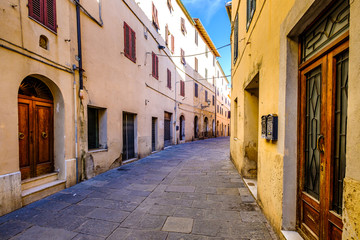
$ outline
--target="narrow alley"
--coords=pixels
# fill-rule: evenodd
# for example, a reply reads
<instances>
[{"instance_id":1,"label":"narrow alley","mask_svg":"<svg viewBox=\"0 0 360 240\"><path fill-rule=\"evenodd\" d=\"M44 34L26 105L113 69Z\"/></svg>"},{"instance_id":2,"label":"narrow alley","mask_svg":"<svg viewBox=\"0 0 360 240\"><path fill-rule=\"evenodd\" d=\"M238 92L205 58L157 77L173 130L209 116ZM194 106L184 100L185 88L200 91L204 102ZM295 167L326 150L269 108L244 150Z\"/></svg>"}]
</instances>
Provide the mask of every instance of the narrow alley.
<instances>
[{"instance_id":1,"label":"narrow alley","mask_svg":"<svg viewBox=\"0 0 360 240\"><path fill-rule=\"evenodd\" d=\"M167 239L276 239L270 227L250 193L229 158L229 138L215 138L173 146L135 162L123 166L112 170L38 201L4 216L0 217L0 239L133 239L152 239L156 240Z\"/></svg>"}]
</instances>

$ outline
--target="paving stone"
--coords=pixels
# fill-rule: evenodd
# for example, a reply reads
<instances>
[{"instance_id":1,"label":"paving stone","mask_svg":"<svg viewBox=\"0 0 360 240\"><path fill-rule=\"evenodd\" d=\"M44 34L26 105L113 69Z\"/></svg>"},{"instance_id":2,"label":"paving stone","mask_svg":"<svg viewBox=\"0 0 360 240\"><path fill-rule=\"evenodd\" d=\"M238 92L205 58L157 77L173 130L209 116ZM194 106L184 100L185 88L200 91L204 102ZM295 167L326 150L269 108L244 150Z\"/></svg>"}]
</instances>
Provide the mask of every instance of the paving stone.
<instances>
[{"instance_id":1,"label":"paving stone","mask_svg":"<svg viewBox=\"0 0 360 240\"><path fill-rule=\"evenodd\" d=\"M20 234L11 239L16 240L27 240L31 239L42 240L49 240L49 239L53 240L57 240L72 239L78 233L71 232L63 229L47 228L48 227L33 226Z\"/></svg>"},{"instance_id":2,"label":"paving stone","mask_svg":"<svg viewBox=\"0 0 360 240\"><path fill-rule=\"evenodd\" d=\"M63 209L69 206L70 204L70 203L54 201L50 200L49 201L45 201L41 204L40 204L35 207L42 210L51 211L58 211Z\"/></svg>"},{"instance_id":3,"label":"paving stone","mask_svg":"<svg viewBox=\"0 0 360 240\"><path fill-rule=\"evenodd\" d=\"M244 222L259 222L266 223L266 219L261 212L257 211L242 211L241 213L240 211L241 220Z\"/></svg>"},{"instance_id":4,"label":"paving stone","mask_svg":"<svg viewBox=\"0 0 360 240\"><path fill-rule=\"evenodd\" d=\"M217 191L215 187L197 187L195 191L196 192L200 193L215 194L217 193Z\"/></svg>"},{"instance_id":5,"label":"paving stone","mask_svg":"<svg viewBox=\"0 0 360 240\"><path fill-rule=\"evenodd\" d=\"M52 195L47 198L46 199L50 200L66 202L67 203L77 203L81 201L86 198L86 196L74 194L68 193L60 193Z\"/></svg>"},{"instance_id":6,"label":"paving stone","mask_svg":"<svg viewBox=\"0 0 360 240\"><path fill-rule=\"evenodd\" d=\"M252 195L242 195L241 198L242 202L247 203L254 203L255 201Z\"/></svg>"},{"instance_id":7,"label":"paving stone","mask_svg":"<svg viewBox=\"0 0 360 240\"><path fill-rule=\"evenodd\" d=\"M176 232L185 233L190 233L192 230L194 220L190 218L172 217L168 217L162 229L162 231Z\"/></svg>"},{"instance_id":8,"label":"paving stone","mask_svg":"<svg viewBox=\"0 0 360 240\"><path fill-rule=\"evenodd\" d=\"M87 215L87 217L101 220L105 220L108 221L121 223L130 213L131 212L127 212L118 210L114 210L102 208L97 208L95 209Z\"/></svg>"},{"instance_id":9,"label":"paving stone","mask_svg":"<svg viewBox=\"0 0 360 240\"><path fill-rule=\"evenodd\" d=\"M11 220L9 221L4 223L0 225L0 239L8 239L14 236L28 228L32 226L32 224L15 220Z\"/></svg>"},{"instance_id":10,"label":"paving stone","mask_svg":"<svg viewBox=\"0 0 360 240\"><path fill-rule=\"evenodd\" d=\"M189 234L175 233L169 233L167 240L208 240L208 238L204 236L198 235Z\"/></svg>"},{"instance_id":11,"label":"paving stone","mask_svg":"<svg viewBox=\"0 0 360 240\"><path fill-rule=\"evenodd\" d=\"M86 234L98 236L102 237L106 237L110 235L110 234L120 225L112 222L111 222L89 219L91 220L88 220L78 228L75 231Z\"/></svg>"},{"instance_id":12,"label":"paving stone","mask_svg":"<svg viewBox=\"0 0 360 240\"><path fill-rule=\"evenodd\" d=\"M87 214L95 209L96 209L96 207L83 205L75 204L76 205L71 205L68 207L60 211L59 210L59 214L68 214L80 216L86 216Z\"/></svg>"},{"instance_id":13,"label":"paving stone","mask_svg":"<svg viewBox=\"0 0 360 240\"><path fill-rule=\"evenodd\" d=\"M176 209L176 206L170 205L159 205L155 204L150 208L148 212L149 214L160 215L169 216L173 215Z\"/></svg>"},{"instance_id":14,"label":"paving stone","mask_svg":"<svg viewBox=\"0 0 360 240\"><path fill-rule=\"evenodd\" d=\"M162 226L163 226L166 219L166 216L162 216L156 215L146 214L142 219L139 225L135 226L132 227L134 228L143 229L160 230Z\"/></svg>"},{"instance_id":15,"label":"paving stone","mask_svg":"<svg viewBox=\"0 0 360 240\"><path fill-rule=\"evenodd\" d=\"M217 194L226 195L239 195L239 193L238 188L217 188L216 190Z\"/></svg>"},{"instance_id":16,"label":"paving stone","mask_svg":"<svg viewBox=\"0 0 360 240\"><path fill-rule=\"evenodd\" d=\"M193 228L192 233L195 234L215 237L220 232L221 224L222 223L217 220L201 220L195 219Z\"/></svg>"},{"instance_id":17,"label":"paving stone","mask_svg":"<svg viewBox=\"0 0 360 240\"><path fill-rule=\"evenodd\" d=\"M71 240L104 240L105 238L103 237L95 236L84 234L77 234L79 235L75 235L77 236Z\"/></svg>"},{"instance_id":18,"label":"paving stone","mask_svg":"<svg viewBox=\"0 0 360 240\"><path fill-rule=\"evenodd\" d=\"M205 210L203 209L194 208L182 207L178 207L174 214L175 217L183 217L197 219L204 219L205 217Z\"/></svg>"},{"instance_id":19,"label":"paving stone","mask_svg":"<svg viewBox=\"0 0 360 240\"><path fill-rule=\"evenodd\" d=\"M127 187L127 189L134 190L149 191L151 192L152 191L156 188L157 185L153 184L131 184L131 185Z\"/></svg>"},{"instance_id":20,"label":"paving stone","mask_svg":"<svg viewBox=\"0 0 360 240\"><path fill-rule=\"evenodd\" d=\"M120 228L117 228L107 240L123 240L121 239L128 240L163 240L167 239L167 237L168 233L159 231L136 230L132 230Z\"/></svg>"},{"instance_id":21,"label":"paving stone","mask_svg":"<svg viewBox=\"0 0 360 240\"><path fill-rule=\"evenodd\" d=\"M188 192L193 192L195 191L195 187L193 186L175 186L171 185L166 188L167 193L168 192L181 192L179 193Z\"/></svg>"}]
</instances>

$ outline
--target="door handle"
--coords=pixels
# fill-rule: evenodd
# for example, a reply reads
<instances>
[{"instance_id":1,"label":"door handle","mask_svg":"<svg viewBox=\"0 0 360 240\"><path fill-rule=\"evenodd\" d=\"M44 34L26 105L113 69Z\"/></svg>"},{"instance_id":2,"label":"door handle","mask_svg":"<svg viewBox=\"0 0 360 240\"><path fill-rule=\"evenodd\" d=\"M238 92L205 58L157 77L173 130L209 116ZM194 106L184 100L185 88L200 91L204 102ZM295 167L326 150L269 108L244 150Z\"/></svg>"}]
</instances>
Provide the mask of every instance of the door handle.
<instances>
[{"instance_id":1,"label":"door handle","mask_svg":"<svg viewBox=\"0 0 360 240\"><path fill-rule=\"evenodd\" d=\"M325 153L323 152L325 151L324 144L321 144L320 142L323 138L324 140L324 136L320 134L317 139L317 148L321 153Z\"/></svg>"},{"instance_id":2,"label":"door handle","mask_svg":"<svg viewBox=\"0 0 360 240\"><path fill-rule=\"evenodd\" d=\"M42 134L41 134L44 139L46 139L48 136L46 132L42 132Z\"/></svg>"},{"instance_id":3,"label":"door handle","mask_svg":"<svg viewBox=\"0 0 360 240\"><path fill-rule=\"evenodd\" d=\"M25 135L24 133L20 132L19 132L18 136L20 140L24 139Z\"/></svg>"}]
</instances>

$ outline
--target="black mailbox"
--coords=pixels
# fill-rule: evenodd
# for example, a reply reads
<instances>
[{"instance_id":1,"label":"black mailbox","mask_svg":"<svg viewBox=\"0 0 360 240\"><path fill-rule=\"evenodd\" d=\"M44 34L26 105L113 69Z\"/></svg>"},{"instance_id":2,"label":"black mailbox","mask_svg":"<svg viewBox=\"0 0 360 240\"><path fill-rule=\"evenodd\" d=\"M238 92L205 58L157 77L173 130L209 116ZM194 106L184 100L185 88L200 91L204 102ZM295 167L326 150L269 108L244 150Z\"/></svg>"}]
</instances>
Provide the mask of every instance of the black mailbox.
<instances>
[{"instance_id":1,"label":"black mailbox","mask_svg":"<svg viewBox=\"0 0 360 240\"><path fill-rule=\"evenodd\" d=\"M277 141L278 139L278 116L274 114L269 114L267 117L267 124L266 139L268 140Z\"/></svg>"},{"instance_id":2,"label":"black mailbox","mask_svg":"<svg viewBox=\"0 0 360 240\"><path fill-rule=\"evenodd\" d=\"M262 116L261 119L261 136L262 138L266 138L267 132L267 116Z\"/></svg>"}]
</instances>

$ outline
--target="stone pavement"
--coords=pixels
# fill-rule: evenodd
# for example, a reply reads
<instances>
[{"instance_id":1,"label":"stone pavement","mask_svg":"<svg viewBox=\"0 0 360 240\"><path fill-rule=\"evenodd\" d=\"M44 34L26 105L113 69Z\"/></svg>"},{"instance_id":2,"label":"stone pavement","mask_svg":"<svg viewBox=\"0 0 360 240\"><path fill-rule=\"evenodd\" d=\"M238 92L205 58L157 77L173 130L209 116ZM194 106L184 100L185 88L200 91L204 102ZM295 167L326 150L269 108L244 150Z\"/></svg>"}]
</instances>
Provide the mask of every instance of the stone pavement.
<instances>
[{"instance_id":1,"label":"stone pavement","mask_svg":"<svg viewBox=\"0 0 360 240\"><path fill-rule=\"evenodd\" d=\"M124 239L154 240L197 239L201 240L222 239L276 239L275 235L229 159L229 138L216 138L173 146L138 161L112 170L50 196L0 218L0 239L49 239L53 240L60 239L109 239L113 240Z\"/></svg>"}]
</instances>

